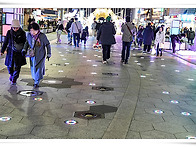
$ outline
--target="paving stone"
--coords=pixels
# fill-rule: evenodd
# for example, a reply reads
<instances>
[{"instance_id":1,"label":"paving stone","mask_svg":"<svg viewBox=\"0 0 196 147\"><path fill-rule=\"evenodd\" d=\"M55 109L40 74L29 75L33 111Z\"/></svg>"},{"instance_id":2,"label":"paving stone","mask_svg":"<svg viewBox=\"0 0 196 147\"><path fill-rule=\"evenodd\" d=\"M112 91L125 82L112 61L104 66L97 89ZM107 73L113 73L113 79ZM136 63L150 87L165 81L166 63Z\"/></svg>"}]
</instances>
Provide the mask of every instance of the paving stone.
<instances>
[{"instance_id":1,"label":"paving stone","mask_svg":"<svg viewBox=\"0 0 196 147\"><path fill-rule=\"evenodd\" d=\"M139 132L132 131L128 131L126 138L127 139L141 139L141 136Z\"/></svg>"},{"instance_id":2,"label":"paving stone","mask_svg":"<svg viewBox=\"0 0 196 147\"><path fill-rule=\"evenodd\" d=\"M26 125L19 123L11 123L13 124L9 123L11 124L1 125L0 123L0 129L1 127L0 131L0 135L7 136L20 135L29 134L33 128L33 126Z\"/></svg>"},{"instance_id":3,"label":"paving stone","mask_svg":"<svg viewBox=\"0 0 196 147\"><path fill-rule=\"evenodd\" d=\"M164 118L163 120L162 116L152 115L154 114L149 114L145 113L147 114L140 114L134 115L134 120L144 122L164 122Z\"/></svg>"},{"instance_id":4,"label":"paving stone","mask_svg":"<svg viewBox=\"0 0 196 147\"><path fill-rule=\"evenodd\" d=\"M176 139L174 135L169 133L167 133L160 131L155 130L151 131L141 132L141 135L142 139Z\"/></svg>"},{"instance_id":5,"label":"paving stone","mask_svg":"<svg viewBox=\"0 0 196 147\"><path fill-rule=\"evenodd\" d=\"M0 115L7 114L11 113L14 109L15 108L5 107L6 106L1 106L0 113Z\"/></svg>"},{"instance_id":6,"label":"paving stone","mask_svg":"<svg viewBox=\"0 0 196 147\"><path fill-rule=\"evenodd\" d=\"M40 138L30 134L25 134L27 135L20 135L12 136L8 136L7 140L8 139L40 139Z\"/></svg>"},{"instance_id":7,"label":"paving stone","mask_svg":"<svg viewBox=\"0 0 196 147\"><path fill-rule=\"evenodd\" d=\"M134 131L147 131L154 130L154 129L151 123L147 122L143 122L137 121L134 120L134 122L133 120L130 126L129 130Z\"/></svg>"},{"instance_id":8,"label":"paving stone","mask_svg":"<svg viewBox=\"0 0 196 147\"><path fill-rule=\"evenodd\" d=\"M36 136L37 137L41 138L39 139L44 139L57 138L61 136L67 136L69 129L65 127L64 128L52 125L47 125L43 126L37 126L32 130L31 134Z\"/></svg>"},{"instance_id":9,"label":"paving stone","mask_svg":"<svg viewBox=\"0 0 196 147\"><path fill-rule=\"evenodd\" d=\"M162 123L153 123L153 125L155 129L156 130L161 131L167 133L175 134L176 133L180 133L187 132L183 126L183 125L168 123L170 122L164 122Z\"/></svg>"},{"instance_id":10,"label":"paving stone","mask_svg":"<svg viewBox=\"0 0 196 147\"><path fill-rule=\"evenodd\" d=\"M0 139L7 139L7 136L0 135Z\"/></svg>"},{"instance_id":11,"label":"paving stone","mask_svg":"<svg viewBox=\"0 0 196 147\"><path fill-rule=\"evenodd\" d=\"M187 136L191 136L196 137L196 133L194 132L187 132L183 133L178 133L174 134L177 139L188 139Z\"/></svg>"},{"instance_id":12,"label":"paving stone","mask_svg":"<svg viewBox=\"0 0 196 147\"><path fill-rule=\"evenodd\" d=\"M194 124L195 125L190 125L184 124L185 129L189 132L196 132L196 125Z\"/></svg>"},{"instance_id":13,"label":"paving stone","mask_svg":"<svg viewBox=\"0 0 196 147\"><path fill-rule=\"evenodd\" d=\"M167 122L173 124L183 125L187 125L188 124L193 125L194 123L191 118L182 116L171 116L173 117L169 116L163 116L163 119Z\"/></svg>"}]
</instances>

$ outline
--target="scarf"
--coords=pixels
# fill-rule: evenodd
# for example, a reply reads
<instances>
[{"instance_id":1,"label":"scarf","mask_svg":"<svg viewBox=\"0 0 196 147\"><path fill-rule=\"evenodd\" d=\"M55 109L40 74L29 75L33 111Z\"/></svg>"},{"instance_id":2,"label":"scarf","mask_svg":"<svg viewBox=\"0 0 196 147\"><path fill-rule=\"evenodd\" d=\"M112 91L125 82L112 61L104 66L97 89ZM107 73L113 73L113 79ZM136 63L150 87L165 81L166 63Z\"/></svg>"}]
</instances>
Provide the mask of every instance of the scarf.
<instances>
[{"instance_id":1,"label":"scarf","mask_svg":"<svg viewBox=\"0 0 196 147\"><path fill-rule=\"evenodd\" d=\"M40 33L40 29L36 35L30 35L36 40L37 39ZM37 42L39 40L38 38Z\"/></svg>"}]
</instances>

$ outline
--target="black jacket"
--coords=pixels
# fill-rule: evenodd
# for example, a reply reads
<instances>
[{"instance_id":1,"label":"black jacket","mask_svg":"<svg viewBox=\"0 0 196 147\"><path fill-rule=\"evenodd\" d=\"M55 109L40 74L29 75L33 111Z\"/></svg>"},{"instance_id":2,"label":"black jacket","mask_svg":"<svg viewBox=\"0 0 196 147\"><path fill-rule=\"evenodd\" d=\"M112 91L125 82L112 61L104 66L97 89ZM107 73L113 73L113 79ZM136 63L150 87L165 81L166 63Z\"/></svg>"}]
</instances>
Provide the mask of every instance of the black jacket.
<instances>
[{"instance_id":1,"label":"black jacket","mask_svg":"<svg viewBox=\"0 0 196 147\"><path fill-rule=\"evenodd\" d=\"M15 65L17 66L21 66L26 64L26 58L23 56L22 56L21 52L18 52L14 51L13 46L14 40L17 44L21 43L25 44L26 40L26 34L21 28L16 32L15 32L11 29L12 30L8 30L7 34L4 41L1 51L1 53L4 53L7 48L7 53L5 63L5 65L11 67L14 60Z\"/></svg>"},{"instance_id":2,"label":"black jacket","mask_svg":"<svg viewBox=\"0 0 196 147\"><path fill-rule=\"evenodd\" d=\"M97 36L97 40L98 40L100 44L107 45L111 45L116 43L114 35L116 34L116 31L113 24L110 22L106 22L102 24L98 32Z\"/></svg>"}]
</instances>

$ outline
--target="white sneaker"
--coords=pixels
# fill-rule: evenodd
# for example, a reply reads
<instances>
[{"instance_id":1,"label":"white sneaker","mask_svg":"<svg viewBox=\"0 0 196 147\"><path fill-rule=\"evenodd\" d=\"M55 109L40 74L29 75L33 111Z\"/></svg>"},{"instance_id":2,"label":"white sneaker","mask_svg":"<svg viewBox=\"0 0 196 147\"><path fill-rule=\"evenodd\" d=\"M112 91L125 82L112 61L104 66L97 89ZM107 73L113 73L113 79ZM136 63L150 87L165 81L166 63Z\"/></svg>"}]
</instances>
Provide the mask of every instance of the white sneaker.
<instances>
[{"instance_id":1,"label":"white sneaker","mask_svg":"<svg viewBox=\"0 0 196 147\"><path fill-rule=\"evenodd\" d=\"M104 64L105 64L108 62L106 61L101 62Z\"/></svg>"}]
</instances>

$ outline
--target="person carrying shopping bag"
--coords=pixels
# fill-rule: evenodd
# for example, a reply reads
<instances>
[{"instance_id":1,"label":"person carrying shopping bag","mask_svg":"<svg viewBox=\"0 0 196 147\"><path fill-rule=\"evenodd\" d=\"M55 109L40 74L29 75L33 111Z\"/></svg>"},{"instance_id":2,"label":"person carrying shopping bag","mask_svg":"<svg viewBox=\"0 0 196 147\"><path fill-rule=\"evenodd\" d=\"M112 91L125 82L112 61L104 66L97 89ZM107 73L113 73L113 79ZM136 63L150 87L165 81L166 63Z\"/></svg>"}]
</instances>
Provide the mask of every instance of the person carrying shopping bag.
<instances>
[{"instance_id":1,"label":"person carrying shopping bag","mask_svg":"<svg viewBox=\"0 0 196 147\"><path fill-rule=\"evenodd\" d=\"M19 76L21 67L22 66L26 64L26 59L24 55L22 54L22 50L24 45L26 41L26 35L25 33L20 26L19 20L14 19L13 21L12 19L11 29L9 30L8 31L3 44L1 51L1 54L2 56L7 48L6 60L5 58L5 64L7 67L8 71L10 75L9 80L10 80L12 85L16 85L16 82Z\"/></svg>"},{"instance_id":2,"label":"person carrying shopping bag","mask_svg":"<svg viewBox=\"0 0 196 147\"><path fill-rule=\"evenodd\" d=\"M164 48L165 36L165 32L164 34L163 29L164 28L160 27L158 32L156 34L155 43L156 55L158 58L160 52L160 56L162 56L162 49Z\"/></svg>"},{"instance_id":3,"label":"person carrying shopping bag","mask_svg":"<svg viewBox=\"0 0 196 147\"><path fill-rule=\"evenodd\" d=\"M40 32L40 28L38 24L36 23L31 23L28 28L30 32L27 35L27 40L24 46L23 53L24 54L28 52L29 52L30 61L30 65L32 77L34 81L34 88L38 88L39 86L40 80L43 79L43 75L45 74L45 57L49 60L50 56L51 58L51 48L50 43L45 34Z\"/></svg>"}]
</instances>

